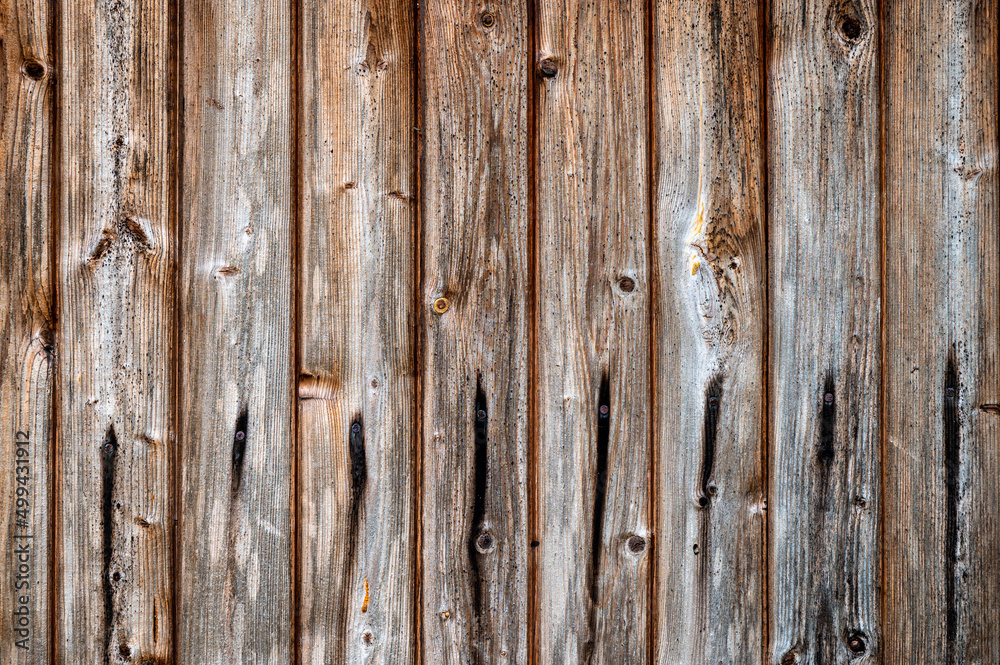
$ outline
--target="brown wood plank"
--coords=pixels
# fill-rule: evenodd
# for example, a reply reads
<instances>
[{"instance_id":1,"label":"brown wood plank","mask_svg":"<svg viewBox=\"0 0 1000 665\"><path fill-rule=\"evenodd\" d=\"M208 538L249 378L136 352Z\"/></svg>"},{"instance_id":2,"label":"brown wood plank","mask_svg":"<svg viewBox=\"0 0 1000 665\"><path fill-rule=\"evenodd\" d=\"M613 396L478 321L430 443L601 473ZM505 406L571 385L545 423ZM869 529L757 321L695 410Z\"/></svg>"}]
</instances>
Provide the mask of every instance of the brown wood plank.
<instances>
[{"instance_id":1,"label":"brown wood plank","mask_svg":"<svg viewBox=\"0 0 1000 665\"><path fill-rule=\"evenodd\" d=\"M4 3L0 13L0 219L0 245L5 249L0 265L0 407L0 583L0 663L28 665L51 662L50 625L51 570L49 563L52 546L50 519L52 413L54 382L53 359L53 331L51 178L53 83L53 54L50 39L51 5L43 0Z\"/></svg>"},{"instance_id":2,"label":"brown wood plank","mask_svg":"<svg viewBox=\"0 0 1000 665\"><path fill-rule=\"evenodd\" d=\"M878 55L877 2L870 0L848 3L837 0L781 0L771 3L768 78L769 428L770 657L772 662L875 663L879 649L879 556L878 523L880 482L879 413L880 387L880 293Z\"/></svg>"},{"instance_id":3,"label":"brown wood plank","mask_svg":"<svg viewBox=\"0 0 1000 665\"><path fill-rule=\"evenodd\" d=\"M420 171L421 266L422 486L421 496L422 592L420 617L422 662L440 664L527 663L528 546L527 473L528 438L527 417L529 367L528 322L529 264L527 186L527 12L524 0L500 0L478 8L455 0L431 0L420 5L419 131L423 141Z\"/></svg>"},{"instance_id":4,"label":"brown wood plank","mask_svg":"<svg viewBox=\"0 0 1000 665\"><path fill-rule=\"evenodd\" d=\"M167 0L116 3L59 2L59 311L59 430L57 528L59 533L56 660L125 663L167 658L171 649L172 604L171 515L173 402L172 354L175 256L170 209L170 12Z\"/></svg>"},{"instance_id":5,"label":"brown wood plank","mask_svg":"<svg viewBox=\"0 0 1000 665\"><path fill-rule=\"evenodd\" d=\"M302 663L412 663L415 659L416 526L415 371L415 173L413 7L403 0L344 0L333 3L304 3L301 21L301 110L302 210L300 288L302 297L299 388L301 604Z\"/></svg>"},{"instance_id":6,"label":"brown wood plank","mask_svg":"<svg viewBox=\"0 0 1000 665\"><path fill-rule=\"evenodd\" d=\"M538 561L536 570L538 663L645 663L649 653L650 542L651 391L648 246L649 215L647 10L643 2L629 0L620 4L587 3L576 0L537 1L537 248L537 519Z\"/></svg>"},{"instance_id":7,"label":"brown wood plank","mask_svg":"<svg viewBox=\"0 0 1000 665\"><path fill-rule=\"evenodd\" d=\"M292 286L293 236L291 221L291 7L289 2L261 3L219 0L184 1L182 36L183 145L180 184L180 392L179 441L182 462L180 543L178 657L182 663L290 663L292 659L292 499L294 387Z\"/></svg>"},{"instance_id":8,"label":"brown wood plank","mask_svg":"<svg viewBox=\"0 0 1000 665\"><path fill-rule=\"evenodd\" d=\"M884 5L885 251L885 554L885 662L1000 663L1000 484L1000 336L1000 187L998 183L998 3L994 0L944 3L889 0Z\"/></svg>"},{"instance_id":9,"label":"brown wood plank","mask_svg":"<svg viewBox=\"0 0 1000 665\"><path fill-rule=\"evenodd\" d=\"M710 4L697 0L657 0L653 41L655 137L656 279L656 421L657 461L654 483L657 513L656 647L657 663L763 663L766 614L766 532L764 343L766 338L766 262L764 238L764 148L762 140L762 22L765 4L757 0L732 0Z\"/></svg>"}]
</instances>

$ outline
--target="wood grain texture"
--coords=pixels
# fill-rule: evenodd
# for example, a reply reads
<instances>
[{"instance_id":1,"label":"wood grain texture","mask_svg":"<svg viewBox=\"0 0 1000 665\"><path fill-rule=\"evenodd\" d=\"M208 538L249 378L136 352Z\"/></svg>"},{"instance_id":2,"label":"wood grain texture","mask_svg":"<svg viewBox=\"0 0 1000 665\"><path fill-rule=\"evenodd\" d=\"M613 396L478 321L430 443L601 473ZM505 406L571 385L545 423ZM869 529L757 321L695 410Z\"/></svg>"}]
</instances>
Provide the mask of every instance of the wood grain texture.
<instances>
[{"instance_id":1,"label":"wood grain texture","mask_svg":"<svg viewBox=\"0 0 1000 665\"><path fill-rule=\"evenodd\" d=\"M1000 187L998 183L998 3L994 0L943 3L887 1L884 6L885 250L885 627L885 663L918 662L986 664L1000 662L1000 487L1000 336Z\"/></svg>"},{"instance_id":2,"label":"wood grain texture","mask_svg":"<svg viewBox=\"0 0 1000 665\"><path fill-rule=\"evenodd\" d=\"M656 661L660 663L763 663L766 616L766 495L764 462L766 299L762 118L762 24L764 5L756 0L729 0L707 3L696 0L657 0L654 13L654 65L656 252L656 422L657 460L654 484L657 502Z\"/></svg>"},{"instance_id":3,"label":"wood grain texture","mask_svg":"<svg viewBox=\"0 0 1000 665\"><path fill-rule=\"evenodd\" d=\"M648 661L651 534L650 514L651 412L648 241L649 222L647 10L642 2L590 3L573 0L537 1L537 271L537 519L538 561L536 574L538 663L639 663Z\"/></svg>"},{"instance_id":4,"label":"wood grain texture","mask_svg":"<svg viewBox=\"0 0 1000 665\"><path fill-rule=\"evenodd\" d=\"M422 486L421 499L422 586L421 637L422 662L444 664L527 663L528 540L527 477L529 270L527 187L527 16L524 1L508 0L475 6L453 0L432 0L420 6L419 128L422 144L420 171L421 265Z\"/></svg>"},{"instance_id":5,"label":"wood grain texture","mask_svg":"<svg viewBox=\"0 0 1000 665\"><path fill-rule=\"evenodd\" d=\"M59 535L57 656L58 662L127 663L166 658L171 650L172 431L173 393L172 358L175 259L169 193L172 177L169 155L170 51L168 2L159 0L148 2L60 2L59 185L59 429L57 525Z\"/></svg>"},{"instance_id":6,"label":"wood grain texture","mask_svg":"<svg viewBox=\"0 0 1000 665\"><path fill-rule=\"evenodd\" d=\"M772 662L825 663L877 663L879 648L879 516L880 283L878 73L878 27L875 1L780 0L771 4L768 86L769 414L771 448L769 452L770 644Z\"/></svg>"},{"instance_id":7,"label":"wood grain texture","mask_svg":"<svg viewBox=\"0 0 1000 665\"><path fill-rule=\"evenodd\" d=\"M292 498L294 388L292 287L293 231L291 224L291 8L288 2L197 0L184 3L182 36L183 144L180 186L181 251L180 316L180 442L182 459L178 655L182 663L235 664L289 663L292 659Z\"/></svg>"},{"instance_id":8,"label":"wood grain texture","mask_svg":"<svg viewBox=\"0 0 1000 665\"><path fill-rule=\"evenodd\" d=\"M301 662L310 664L345 663L405 664L415 662L416 525L415 520L416 461L414 281L415 173L413 8L401 0L345 0L333 3L304 3L302 19L301 106L302 212L300 285L302 297L299 396L301 575Z\"/></svg>"},{"instance_id":9,"label":"wood grain texture","mask_svg":"<svg viewBox=\"0 0 1000 665\"><path fill-rule=\"evenodd\" d=\"M0 507L0 663L28 665L47 663L51 660L50 632L51 550L50 514L52 413L54 394L53 331L51 179L53 83L53 57L50 36L51 7L47 1L24 0L0 5L0 229L0 244L4 249L0 270Z\"/></svg>"}]
</instances>

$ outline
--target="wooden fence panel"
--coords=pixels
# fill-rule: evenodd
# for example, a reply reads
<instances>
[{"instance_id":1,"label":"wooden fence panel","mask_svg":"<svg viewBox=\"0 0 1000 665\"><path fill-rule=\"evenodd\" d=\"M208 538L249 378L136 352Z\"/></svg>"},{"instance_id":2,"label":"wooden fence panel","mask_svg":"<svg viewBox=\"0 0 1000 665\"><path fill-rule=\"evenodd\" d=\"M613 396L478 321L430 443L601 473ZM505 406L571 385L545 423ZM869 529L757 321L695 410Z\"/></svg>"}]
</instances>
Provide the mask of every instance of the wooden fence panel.
<instances>
[{"instance_id":1,"label":"wooden fence panel","mask_svg":"<svg viewBox=\"0 0 1000 665\"><path fill-rule=\"evenodd\" d=\"M290 663L292 659L292 483L294 386L293 235L291 216L291 7L289 2L258 3L251 0L195 0L184 2L181 55L183 144L179 198L180 236L180 431L182 470L180 505L178 657L181 663L234 664Z\"/></svg>"},{"instance_id":2,"label":"wooden fence panel","mask_svg":"<svg viewBox=\"0 0 1000 665\"><path fill-rule=\"evenodd\" d=\"M59 349L59 443L56 461L57 492L58 566L56 661L125 663L167 658L171 649L173 599L171 594L173 373L172 362L175 258L170 210L170 10L166 0L115 3L60 2L58 239Z\"/></svg>"},{"instance_id":3,"label":"wooden fence panel","mask_svg":"<svg viewBox=\"0 0 1000 665\"><path fill-rule=\"evenodd\" d=\"M646 663L649 649L650 540L651 391L648 246L649 223L647 10L642 2L622 2L617 6L573 0L545 0L537 3L537 168L537 421L536 502L538 662Z\"/></svg>"},{"instance_id":4,"label":"wooden fence panel","mask_svg":"<svg viewBox=\"0 0 1000 665\"><path fill-rule=\"evenodd\" d=\"M878 20L875 0L847 3L836 0L780 0L771 4L768 85L769 417L771 447L769 453L770 645L772 662L867 663L878 661L880 627L878 522L880 481L880 286L878 72Z\"/></svg>"},{"instance_id":5,"label":"wooden fence panel","mask_svg":"<svg viewBox=\"0 0 1000 665\"><path fill-rule=\"evenodd\" d=\"M528 521L526 490L528 443L528 312L529 266L527 187L527 14L523 0L501 0L481 9L455 0L432 0L420 6L420 131L423 144L420 169L422 380L422 600L422 661L447 665L463 663L527 663Z\"/></svg>"},{"instance_id":6,"label":"wooden fence panel","mask_svg":"<svg viewBox=\"0 0 1000 665\"><path fill-rule=\"evenodd\" d=\"M1000 408L1000 306L1000 189L998 185L998 5L995 0L944 3L886 1L884 12L885 248L885 509L884 513L885 663L930 662L947 664L1000 662Z\"/></svg>"},{"instance_id":7,"label":"wooden fence panel","mask_svg":"<svg viewBox=\"0 0 1000 665\"><path fill-rule=\"evenodd\" d=\"M711 5L697 0L658 0L654 14L654 66L656 249L656 395L657 459L654 492L657 502L657 663L763 663L766 616L766 493L764 464L766 296L762 114L762 1L742 0Z\"/></svg>"},{"instance_id":8,"label":"wooden fence panel","mask_svg":"<svg viewBox=\"0 0 1000 665\"><path fill-rule=\"evenodd\" d=\"M301 62L301 272L298 278L302 295L299 393L301 586L302 663L367 663L404 664L415 660L416 525L415 382L415 135L413 57L414 16L410 3L399 0L343 0L332 3L307 3L303 6Z\"/></svg>"},{"instance_id":9,"label":"wooden fence panel","mask_svg":"<svg viewBox=\"0 0 1000 665\"><path fill-rule=\"evenodd\" d=\"M0 506L0 664L39 665L51 662L51 539L50 518L52 410L54 396L52 263L51 158L54 65L50 26L52 9L46 0L27 0L5 4L0 12L0 214L0 245L4 254L0 266Z\"/></svg>"}]
</instances>

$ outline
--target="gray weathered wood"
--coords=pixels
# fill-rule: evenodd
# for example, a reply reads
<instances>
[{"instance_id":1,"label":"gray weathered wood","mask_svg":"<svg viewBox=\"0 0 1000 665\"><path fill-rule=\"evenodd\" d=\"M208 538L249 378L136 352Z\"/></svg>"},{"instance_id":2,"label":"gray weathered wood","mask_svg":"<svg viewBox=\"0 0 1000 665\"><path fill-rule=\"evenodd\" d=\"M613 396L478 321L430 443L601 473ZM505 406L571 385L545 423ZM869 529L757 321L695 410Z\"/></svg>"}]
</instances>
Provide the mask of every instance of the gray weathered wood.
<instances>
[{"instance_id":1,"label":"gray weathered wood","mask_svg":"<svg viewBox=\"0 0 1000 665\"><path fill-rule=\"evenodd\" d=\"M403 0L341 0L331 3L304 3L302 16L301 109L302 210L300 287L302 296L299 394L301 602L301 659L303 663L378 663L403 665L415 661L416 524L415 371L415 173L413 7Z\"/></svg>"},{"instance_id":2,"label":"gray weathered wood","mask_svg":"<svg viewBox=\"0 0 1000 665\"><path fill-rule=\"evenodd\" d=\"M420 322L422 330L421 372L422 452L421 528L422 558L421 662L441 664L527 663L528 537L527 495L529 340L529 267L527 185L527 14L524 0L501 0L479 10L456 0L432 0L420 6L419 130L423 145L420 172L421 263Z\"/></svg>"},{"instance_id":3,"label":"gray weathered wood","mask_svg":"<svg viewBox=\"0 0 1000 665\"><path fill-rule=\"evenodd\" d=\"M57 491L58 567L56 660L60 662L127 663L167 658L171 648L172 433L173 393L172 356L175 255L170 210L170 12L167 0L147 2L60 2L58 238L59 443L56 464Z\"/></svg>"},{"instance_id":4,"label":"gray weathered wood","mask_svg":"<svg viewBox=\"0 0 1000 665\"><path fill-rule=\"evenodd\" d=\"M650 540L651 391L648 246L649 209L646 8L641 1L608 4L563 0L537 2L538 40L535 67L537 90L537 368L536 538L539 542L536 574L538 663L645 663L649 651Z\"/></svg>"},{"instance_id":5,"label":"gray weathered wood","mask_svg":"<svg viewBox=\"0 0 1000 665\"><path fill-rule=\"evenodd\" d=\"M942 3L887 0L884 11L885 245L885 449L884 570L885 595L884 663L933 662L947 665L1000 662L1000 482L1000 277L1000 188L998 184L998 4L995 0Z\"/></svg>"},{"instance_id":6,"label":"gray weathered wood","mask_svg":"<svg viewBox=\"0 0 1000 665\"><path fill-rule=\"evenodd\" d=\"M768 127L769 379L770 657L773 662L825 663L874 662L879 649L879 513L880 287L878 73L877 3L873 0L846 3L835 0L779 0L771 4L768 76Z\"/></svg>"},{"instance_id":7,"label":"gray weathered wood","mask_svg":"<svg viewBox=\"0 0 1000 665\"><path fill-rule=\"evenodd\" d=\"M653 495L657 501L656 659L657 663L767 663L764 649L766 570L766 491L764 473L766 294L763 147L761 121L763 95L761 22L765 5L757 0L731 0L711 4L695 0L660 0L655 4L653 45L655 134L656 258L656 425L657 461Z\"/></svg>"},{"instance_id":8,"label":"gray weathered wood","mask_svg":"<svg viewBox=\"0 0 1000 665\"><path fill-rule=\"evenodd\" d=\"M40 665L51 661L50 629L51 551L50 510L50 450L52 434L53 368L53 308L51 252L52 222L50 212L53 84L50 34L51 8L45 0L6 2L0 10L0 238L3 256L0 260L0 507L0 664Z\"/></svg>"},{"instance_id":9,"label":"gray weathered wood","mask_svg":"<svg viewBox=\"0 0 1000 665\"><path fill-rule=\"evenodd\" d=\"M180 186L180 385L179 442L182 459L178 652L180 662L233 665L292 662L292 525L291 484L294 443L293 313L293 230L291 224L291 3L214 0L184 1L181 56L183 145Z\"/></svg>"}]
</instances>

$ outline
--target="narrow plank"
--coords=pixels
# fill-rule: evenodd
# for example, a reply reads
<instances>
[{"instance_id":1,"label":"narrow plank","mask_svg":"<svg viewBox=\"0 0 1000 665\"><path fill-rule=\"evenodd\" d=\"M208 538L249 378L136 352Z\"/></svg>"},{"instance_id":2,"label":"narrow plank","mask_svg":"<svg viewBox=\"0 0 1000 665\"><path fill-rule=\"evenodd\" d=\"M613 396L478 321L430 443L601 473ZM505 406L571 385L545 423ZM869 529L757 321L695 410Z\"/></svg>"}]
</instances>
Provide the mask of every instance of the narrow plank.
<instances>
[{"instance_id":1,"label":"narrow plank","mask_svg":"<svg viewBox=\"0 0 1000 665\"><path fill-rule=\"evenodd\" d=\"M422 487L421 494L422 592L420 613L422 662L442 664L527 663L528 541L527 483L529 346L529 260L527 190L527 12L524 0L498 0L478 9L457 0L429 0L420 7L419 125L422 147L420 170L421 267L421 405Z\"/></svg>"},{"instance_id":2,"label":"narrow plank","mask_svg":"<svg viewBox=\"0 0 1000 665\"><path fill-rule=\"evenodd\" d=\"M878 27L875 1L780 0L771 4L768 85L769 421L771 447L769 453L770 658L775 662L834 663L877 662L880 648L879 604L880 382L880 284L878 82Z\"/></svg>"},{"instance_id":3,"label":"narrow plank","mask_svg":"<svg viewBox=\"0 0 1000 665\"><path fill-rule=\"evenodd\" d=\"M884 662L1000 663L1000 523L998 519L1000 463L1000 300L1000 187L998 183L998 4L995 0L942 3L886 1L884 9L885 245L885 603Z\"/></svg>"},{"instance_id":4,"label":"narrow plank","mask_svg":"<svg viewBox=\"0 0 1000 665\"><path fill-rule=\"evenodd\" d=\"M657 463L654 484L657 503L656 663L763 663L766 614L766 529L764 357L766 334L766 262L764 238L764 187L762 127L762 22L765 4L757 0L731 0L711 4L695 0L656 0L653 41L655 136L655 238L656 418Z\"/></svg>"},{"instance_id":5,"label":"narrow plank","mask_svg":"<svg viewBox=\"0 0 1000 665\"><path fill-rule=\"evenodd\" d=\"M51 163L53 88L53 58L50 37L51 5L43 0L5 3L0 12L0 197L0 242L6 251L0 266L0 402L0 563L0 663L28 665L51 662L50 642L51 544L50 516L52 413L54 384L53 359L53 308L51 252Z\"/></svg>"},{"instance_id":6,"label":"narrow plank","mask_svg":"<svg viewBox=\"0 0 1000 665\"><path fill-rule=\"evenodd\" d=\"M649 657L651 538L650 510L651 414L648 241L649 224L647 7L637 0L608 4L563 0L538 0L537 5L537 299L537 526L538 662L645 663Z\"/></svg>"},{"instance_id":7,"label":"narrow plank","mask_svg":"<svg viewBox=\"0 0 1000 665\"><path fill-rule=\"evenodd\" d=\"M57 526L59 537L56 660L119 663L165 659L171 651L172 601L171 516L173 400L172 354L175 256L170 211L170 12L167 0L135 2L60 2L59 183L59 432Z\"/></svg>"},{"instance_id":8,"label":"narrow plank","mask_svg":"<svg viewBox=\"0 0 1000 665\"><path fill-rule=\"evenodd\" d=\"M181 449L178 659L184 663L231 664L292 662L292 497L294 388L292 287L293 237L291 222L291 8L288 2L197 0L183 4L181 78L183 143L179 197L181 227L180 284L179 442Z\"/></svg>"},{"instance_id":9,"label":"narrow plank","mask_svg":"<svg viewBox=\"0 0 1000 665\"><path fill-rule=\"evenodd\" d=\"M344 0L333 3L305 3L302 8L301 71L301 158L302 162L301 317L299 399L301 566L301 663L412 663L415 659L416 526L415 521L415 296L414 272L415 174L413 7L404 0Z\"/></svg>"}]
</instances>

